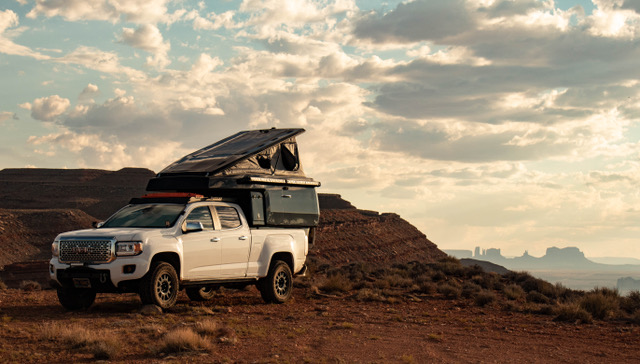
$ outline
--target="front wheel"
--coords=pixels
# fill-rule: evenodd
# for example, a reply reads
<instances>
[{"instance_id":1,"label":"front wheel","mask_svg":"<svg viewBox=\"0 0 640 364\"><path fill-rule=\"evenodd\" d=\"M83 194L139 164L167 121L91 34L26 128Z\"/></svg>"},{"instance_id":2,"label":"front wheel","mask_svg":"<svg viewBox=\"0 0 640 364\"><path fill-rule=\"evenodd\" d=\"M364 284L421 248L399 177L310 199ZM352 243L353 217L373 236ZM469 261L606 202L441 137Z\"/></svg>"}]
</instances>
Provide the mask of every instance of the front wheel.
<instances>
[{"instance_id":1,"label":"front wheel","mask_svg":"<svg viewBox=\"0 0 640 364\"><path fill-rule=\"evenodd\" d=\"M93 303L95 299L96 295L96 291L89 289L63 288L65 287L57 289L57 294L59 301L64 308L68 310L74 311L89 308Z\"/></svg>"},{"instance_id":2,"label":"front wheel","mask_svg":"<svg viewBox=\"0 0 640 364\"><path fill-rule=\"evenodd\" d=\"M287 263L283 261L278 260L273 262L269 270L267 277L261 279L258 283L258 288L264 301L268 303L283 303L291 299L293 284L291 269Z\"/></svg>"},{"instance_id":3,"label":"front wheel","mask_svg":"<svg viewBox=\"0 0 640 364\"><path fill-rule=\"evenodd\" d=\"M179 282L177 274L173 266L166 262L155 262L152 266L149 272L143 278L140 283L140 289L139 294L143 304L151 304L156 305L164 309L172 307L176 303L179 289Z\"/></svg>"}]
</instances>

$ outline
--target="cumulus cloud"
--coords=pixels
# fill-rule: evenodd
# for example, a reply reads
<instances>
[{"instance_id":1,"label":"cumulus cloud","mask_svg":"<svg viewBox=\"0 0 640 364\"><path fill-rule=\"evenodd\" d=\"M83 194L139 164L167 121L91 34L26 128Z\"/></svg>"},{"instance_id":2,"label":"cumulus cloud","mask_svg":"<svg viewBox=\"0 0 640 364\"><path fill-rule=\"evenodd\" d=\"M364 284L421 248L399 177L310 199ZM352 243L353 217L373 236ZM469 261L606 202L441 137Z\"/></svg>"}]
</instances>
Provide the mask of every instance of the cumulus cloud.
<instances>
[{"instance_id":1,"label":"cumulus cloud","mask_svg":"<svg viewBox=\"0 0 640 364\"><path fill-rule=\"evenodd\" d=\"M81 96L85 97L86 96L90 97L99 93L99 89L98 86L90 83L82 90Z\"/></svg>"},{"instance_id":2,"label":"cumulus cloud","mask_svg":"<svg viewBox=\"0 0 640 364\"><path fill-rule=\"evenodd\" d=\"M31 116L35 119L43 121L52 121L57 117L61 115L68 109L70 105L70 101L57 95L52 95L52 96L35 99L31 105Z\"/></svg>"},{"instance_id":3,"label":"cumulus cloud","mask_svg":"<svg viewBox=\"0 0 640 364\"><path fill-rule=\"evenodd\" d=\"M13 42L7 33L7 29L18 26L19 22L19 18L17 14L11 10L7 9L7 10L0 11L0 53L12 55L25 56L31 57L40 60L45 60L50 58L50 57L34 51L28 47Z\"/></svg>"},{"instance_id":4,"label":"cumulus cloud","mask_svg":"<svg viewBox=\"0 0 640 364\"><path fill-rule=\"evenodd\" d=\"M0 123L2 123L7 120L14 118L15 119L16 117L14 113L10 112L9 112L4 111L0 112Z\"/></svg>"},{"instance_id":5,"label":"cumulus cloud","mask_svg":"<svg viewBox=\"0 0 640 364\"><path fill-rule=\"evenodd\" d=\"M439 41L444 38L454 36L473 29L475 21L465 9L467 5L464 0L437 1L419 0L400 4L391 12L382 15L374 12L355 23L354 33L357 37L370 40L377 43L391 42L408 43L428 40Z\"/></svg>"},{"instance_id":6,"label":"cumulus cloud","mask_svg":"<svg viewBox=\"0 0 640 364\"><path fill-rule=\"evenodd\" d=\"M197 30L217 30L221 28L232 29L237 28L242 26L242 23L237 23L234 21L235 11L228 11L218 14L212 12L206 15L206 17L201 16L199 12L195 10L185 14L184 19L187 20L193 21L193 27Z\"/></svg>"},{"instance_id":7,"label":"cumulus cloud","mask_svg":"<svg viewBox=\"0 0 640 364\"><path fill-rule=\"evenodd\" d=\"M117 76L122 75L128 76L131 81L139 81L146 78L145 73L130 67L124 66L120 64L119 56L114 52L106 52L93 47L80 46L71 52L61 57L56 59L56 62L73 65L79 65L87 68Z\"/></svg>"},{"instance_id":8,"label":"cumulus cloud","mask_svg":"<svg viewBox=\"0 0 640 364\"><path fill-rule=\"evenodd\" d=\"M98 20L109 21L114 23L118 21L122 18L127 21L138 23L154 23L166 20L167 16L167 10L166 5L170 0L68 0L64 1L54 0L36 0L35 5L26 16L30 18L37 18L38 16L53 17L59 16L69 21L88 20Z\"/></svg>"},{"instance_id":9,"label":"cumulus cloud","mask_svg":"<svg viewBox=\"0 0 640 364\"><path fill-rule=\"evenodd\" d=\"M39 137L30 137L28 141L31 145L46 147L42 152L53 156L67 152L71 152L78 156L77 164L81 167L92 167L99 166L103 169L119 169L125 166L138 166L142 165L158 170L173 160L175 154L186 152L180 148L180 143L174 142L166 142L161 145L151 146L129 146L120 142L114 137L107 138L94 134L78 134L68 130Z\"/></svg>"},{"instance_id":10,"label":"cumulus cloud","mask_svg":"<svg viewBox=\"0 0 640 364\"><path fill-rule=\"evenodd\" d=\"M156 26L149 24L144 24L136 29L126 28L123 29L122 38L122 42L135 48L144 50L153 54L153 57L147 58L147 64L151 65L157 68L162 68L166 66L170 63L167 56L170 49L170 43L164 41L163 37L159 30Z\"/></svg>"}]
</instances>

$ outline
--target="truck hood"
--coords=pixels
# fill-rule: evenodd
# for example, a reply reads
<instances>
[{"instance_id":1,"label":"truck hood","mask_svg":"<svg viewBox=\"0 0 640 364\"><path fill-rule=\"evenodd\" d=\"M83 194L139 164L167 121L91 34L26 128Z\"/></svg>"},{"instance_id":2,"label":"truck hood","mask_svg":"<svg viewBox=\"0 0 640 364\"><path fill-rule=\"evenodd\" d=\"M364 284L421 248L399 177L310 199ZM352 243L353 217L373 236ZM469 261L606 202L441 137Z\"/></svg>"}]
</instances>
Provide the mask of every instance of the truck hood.
<instances>
[{"instance_id":1,"label":"truck hood","mask_svg":"<svg viewBox=\"0 0 640 364\"><path fill-rule=\"evenodd\" d=\"M156 229L134 228L102 228L98 229L89 229L72 231L59 234L56 238L56 240L63 238L82 238L86 237L99 238L110 238L114 237L119 241L142 241L144 242L150 238L155 236L166 235L172 235L174 229Z\"/></svg>"}]
</instances>

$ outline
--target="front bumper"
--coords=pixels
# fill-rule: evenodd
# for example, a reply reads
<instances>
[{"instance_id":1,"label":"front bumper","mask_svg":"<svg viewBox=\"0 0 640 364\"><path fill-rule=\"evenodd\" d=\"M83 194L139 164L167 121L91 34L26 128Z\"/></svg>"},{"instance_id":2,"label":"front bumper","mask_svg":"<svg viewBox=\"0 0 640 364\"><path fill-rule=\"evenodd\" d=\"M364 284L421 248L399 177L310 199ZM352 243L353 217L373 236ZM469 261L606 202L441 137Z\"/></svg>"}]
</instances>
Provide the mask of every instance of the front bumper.
<instances>
[{"instance_id":1,"label":"front bumper","mask_svg":"<svg viewBox=\"0 0 640 364\"><path fill-rule=\"evenodd\" d=\"M120 257L109 263L105 264L68 264L60 263L57 258L51 258L49 272L51 281L55 285L64 287L89 288L97 290L99 292L110 292L126 290L130 289L131 284L143 277L149 269L149 260L140 256L138 257Z\"/></svg>"}]
</instances>

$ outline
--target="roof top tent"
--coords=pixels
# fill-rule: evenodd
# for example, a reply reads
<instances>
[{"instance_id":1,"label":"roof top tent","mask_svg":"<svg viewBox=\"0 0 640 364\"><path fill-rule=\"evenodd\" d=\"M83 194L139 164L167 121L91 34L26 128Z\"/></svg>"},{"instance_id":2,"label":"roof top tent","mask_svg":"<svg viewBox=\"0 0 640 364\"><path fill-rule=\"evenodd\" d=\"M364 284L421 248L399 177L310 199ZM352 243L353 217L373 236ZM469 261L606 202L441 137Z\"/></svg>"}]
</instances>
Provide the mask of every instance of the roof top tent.
<instances>
[{"instance_id":1,"label":"roof top tent","mask_svg":"<svg viewBox=\"0 0 640 364\"><path fill-rule=\"evenodd\" d=\"M305 176L300 161L296 140L296 136L304 132L304 129L274 129L243 131L194 152L169 165L148 182L147 191L168 192L189 192L231 200L241 205L251 226L287 226L306 227L317 226L319 219L319 211L317 195L315 189L320 183Z\"/></svg>"}]
</instances>

